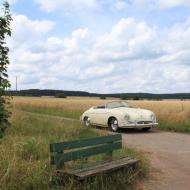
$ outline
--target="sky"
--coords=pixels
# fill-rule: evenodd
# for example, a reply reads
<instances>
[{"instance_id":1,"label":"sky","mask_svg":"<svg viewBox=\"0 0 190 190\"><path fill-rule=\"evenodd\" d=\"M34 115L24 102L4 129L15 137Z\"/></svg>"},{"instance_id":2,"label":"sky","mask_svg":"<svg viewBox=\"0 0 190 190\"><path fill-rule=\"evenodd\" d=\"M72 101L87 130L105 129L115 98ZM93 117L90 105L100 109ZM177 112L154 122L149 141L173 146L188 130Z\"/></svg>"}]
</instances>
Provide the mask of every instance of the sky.
<instances>
[{"instance_id":1,"label":"sky","mask_svg":"<svg viewBox=\"0 0 190 190\"><path fill-rule=\"evenodd\" d=\"M18 77L18 90L35 88L46 89L76 90L100 93L144 92L153 93L163 93L190 92L190 0L9 0L13 19L11 26L12 30L12 37L6 40L10 49L10 64L8 70L9 75L12 86L11 89L15 89L15 78ZM0 0L1 5L4 0Z\"/></svg>"}]
</instances>

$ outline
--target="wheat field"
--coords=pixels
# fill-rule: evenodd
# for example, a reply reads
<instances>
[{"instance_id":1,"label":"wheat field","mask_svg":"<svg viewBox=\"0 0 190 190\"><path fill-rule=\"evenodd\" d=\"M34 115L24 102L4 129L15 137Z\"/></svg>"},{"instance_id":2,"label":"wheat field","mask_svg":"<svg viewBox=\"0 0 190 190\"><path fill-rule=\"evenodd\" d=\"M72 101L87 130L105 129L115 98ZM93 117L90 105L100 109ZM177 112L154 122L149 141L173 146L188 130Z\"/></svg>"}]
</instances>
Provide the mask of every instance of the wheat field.
<instances>
[{"instance_id":1,"label":"wheat field","mask_svg":"<svg viewBox=\"0 0 190 190\"><path fill-rule=\"evenodd\" d=\"M13 97L13 105L23 110L28 111L40 113L44 113L48 114L55 115L65 116L79 119L81 113L92 106L105 103L116 99L111 99L111 98L104 100L98 98L90 97L69 97L65 99L54 98L50 97ZM149 109L156 113L160 128L169 130L185 132L190 132L190 100L183 101L177 100L168 100L156 101L142 100L136 101L130 100L129 102L133 105L135 105L141 108Z\"/></svg>"}]
</instances>

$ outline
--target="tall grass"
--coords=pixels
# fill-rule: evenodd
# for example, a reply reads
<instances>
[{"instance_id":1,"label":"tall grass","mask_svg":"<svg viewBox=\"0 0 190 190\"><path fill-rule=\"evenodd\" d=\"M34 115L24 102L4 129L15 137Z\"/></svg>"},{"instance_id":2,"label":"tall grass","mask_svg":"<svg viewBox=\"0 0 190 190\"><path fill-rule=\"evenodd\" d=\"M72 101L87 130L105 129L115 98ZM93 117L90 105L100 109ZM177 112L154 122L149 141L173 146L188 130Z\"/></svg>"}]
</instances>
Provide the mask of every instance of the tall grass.
<instances>
[{"instance_id":1,"label":"tall grass","mask_svg":"<svg viewBox=\"0 0 190 190\"><path fill-rule=\"evenodd\" d=\"M28 111L39 113L62 116L72 118L79 119L80 115L87 109L94 105L102 104L111 100L103 100L95 98L69 98L65 99L47 98L37 98L19 97L15 97L14 100L14 105L23 110ZM147 101L129 101L130 103L138 106L142 108L149 109L155 112L157 116L159 124L159 128L165 130L177 131L182 132L190 132L190 101L169 100L157 101Z\"/></svg>"},{"instance_id":2,"label":"tall grass","mask_svg":"<svg viewBox=\"0 0 190 190\"><path fill-rule=\"evenodd\" d=\"M166 100L162 101L135 101L131 102L143 108L149 109L155 112L157 116L159 124L159 128L165 130L175 131L182 132L190 132L190 101L170 100Z\"/></svg>"},{"instance_id":3,"label":"tall grass","mask_svg":"<svg viewBox=\"0 0 190 190\"><path fill-rule=\"evenodd\" d=\"M128 189L132 188L131 184L133 184L135 178L130 179L131 172L127 170L114 173L110 175L100 176L91 181L84 182L84 184L80 184L69 178L66 184L62 187L50 186L49 180L51 179L54 174L54 168L51 167L49 163L49 143L81 138L94 137L98 135L95 130L83 128L78 121L69 121L58 118L54 119L46 117L36 116L36 115L14 109L12 118L11 119L12 126L7 131L6 135L0 143L0 190L27 190L36 189L34 190L43 189L61 189L66 190L70 189L74 190L83 189L102 189L126 189L127 184ZM147 171L143 167L145 162L141 162L136 171L140 171L140 176L145 175ZM65 166L67 167L74 166L78 167L80 162L72 162ZM102 159L104 155L92 158L92 162L99 159ZM135 152L132 155L137 157L142 155ZM122 150L120 153L116 152L114 153L115 155L124 153Z\"/></svg>"}]
</instances>

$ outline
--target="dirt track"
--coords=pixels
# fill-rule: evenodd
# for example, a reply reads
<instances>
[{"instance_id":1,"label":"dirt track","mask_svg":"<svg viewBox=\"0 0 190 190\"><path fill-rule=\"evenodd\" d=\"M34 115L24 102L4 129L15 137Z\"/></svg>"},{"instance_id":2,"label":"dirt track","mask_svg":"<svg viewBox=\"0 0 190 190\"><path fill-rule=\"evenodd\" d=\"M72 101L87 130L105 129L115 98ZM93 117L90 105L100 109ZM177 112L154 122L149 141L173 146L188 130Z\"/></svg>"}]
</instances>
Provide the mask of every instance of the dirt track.
<instances>
[{"instance_id":1,"label":"dirt track","mask_svg":"<svg viewBox=\"0 0 190 190\"><path fill-rule=\"evenodd\" d=\"M154 131L145 133L132 131L134 132L128 131L123 131L122 134L123 139L123 143L125 143L130 147L134 147L139 149L146 153L151 162L152 166L150 176L148 181L146 181L140 189L147 190L190 190L190 135L188 134L177 133L167 132Z\"/></svg>"}]
</instances>

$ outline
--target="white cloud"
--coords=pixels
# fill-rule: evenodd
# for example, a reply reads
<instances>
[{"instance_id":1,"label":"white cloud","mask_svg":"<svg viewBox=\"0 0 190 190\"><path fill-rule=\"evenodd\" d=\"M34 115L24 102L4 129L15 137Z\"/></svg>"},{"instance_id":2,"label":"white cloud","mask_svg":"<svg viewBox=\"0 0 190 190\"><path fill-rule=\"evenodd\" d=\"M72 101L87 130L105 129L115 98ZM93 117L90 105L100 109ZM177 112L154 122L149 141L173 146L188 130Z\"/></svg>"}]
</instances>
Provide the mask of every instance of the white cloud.
<instances>
[{"instance_id":1,"label":"white cloud","mask_svg":"<svg viewBox=\"0 0 190 190\"><path fill-rule=\"evenodd\" d=\"M186 22L177 24L169 28L163 30L149 25L144 21L138 22L133 18L122 18L114 25L109 32L95 37L90 32L88 28L81 28L73 31L68 37L62 38L54 36L43 37L55 25L50 21L33 21L21 15L17 15L13 25L13 38L11 42L11 63L9 70L12 82L16 74L19 78L19 84L20 88L46 88L76 90L85 90L93 92L137 92L141 91L152 92L171 92L182 91L187 92L190 85L190 46L187 39L190 39L190 23L189 18Z\"/></svg>"},{"instance_id":2,"label":"white cloud","mask_svg":"<svg viewBox=\"0 0 190 190\"><path fill-rule=\"evenodd\" d=\"M9 69L11 73L11 77L13 78L15 77L15 73L19 75L21 80L23 84L26 84L26 81L31 81L33 84L32 80L27 80L29 79L34 76L35 76L39 69L43 69L43 66L39 64L44 61L44 54L36 52L33 52L33 46L36 46L40 44L40 42L44 36L46 34L52 29L55 24L54 22L46 20L31 20L27 17L23 15L13 15L13 21L11 26L12 30L12 36L10 40L8 41L10 49L10 53L11 63Z\"/></svg>"},{"instance_id":3,"label":"white cloud","mask_svg":"<svg viewBox=\"0 0 190 190\"><path fill-rule=\"evenodd\" d=\"M65 0L53 0L55 1L49 0L33 0L40 5L41 9L47 12L51 12L55 11L59 9L64 10L65 13L69 13L71 12L73 13L77 11L83 10L88 11L97 10L101 10L105 8L105 7L118 10L120 11L129 8L131 8L131 6L142 8L155 9L165 9L173 7L182 6L190 6L190 1L188 0L134 0L130 1L122 0L69 0L71 1ZM11 1L16 1L14 0L13 0Z\"/></svg>"},{"instance_id":4,"label":"white cloud","mask_svg":"<svg viewBox=\"0 0 190 190\"><path fill-rule=\"evenodd\" d=\"M179 6L190 6L190 1L188 0L134 0L133 3L134 5L139 7L154 8L161 8L161 9L174 7Z\"/></svg>"},{"instance_id":5,"label":"white cloud","mask_svg":"<svg viewBox=\"0 0 190 190\"><path fill-rule=\"evenodd\" d=\"M69 0L71 1L65 0L53 0L55 1L49 0L34 0L40 5L41 9L42 9L48 12L50 12L54 11L58 9L62 9L68 12L71 12L79 10L94 10L98 8L98 2L97 4L96 0Z\"/></svg>"},{"instance_id":6,"label":"white cloud","mask_svg":"<svg viewBox=\"0 0 190 190\"><path fill-rule=\"evenodd\" d=\"M85 29L78 29L72 32L72 34L70 38L65 38L64 41L64 45L65 53L68 54L72 55L74 53L79 53L84 52L84 53L89 50L88 47L90 40L91 42L90 38L88 28L83 28Z\"/></svg>"},{"instance_id":7,"label":"white cloud","mask_svg":"<svg viewBox=\"0 0 190 190\"><path fill-rule=\"evenodd\" d=\"M156 29L154 28L149 27L145 22L141 22L137 23L133 18L124 19L123 17L116 25L114 25L110 33L104 35L98 38L96 43L96 47L97 51L94 52L99 53L98 57L103 59L106 60L106 59L116 61L120 60L133 59L140 59L156 57L160 55L162 52L161 45L159 42L158 37L156 31ZM154 41L154 43L151 42Z\"/></svg>"},{"instance_id":8,"label":"white cloud","mask_svg":"<svg viewBox=\"0 0 190 190\"><path fill-rule=\"evenodd\" d=\"M114 7L118 10L122 10L128 8L129 4L127 3L125 2L127 1L120 0L118 1L116 1L114 5Z\"/></svg>"},{"instance_id":9,"label":"white cloud","mask_svg":"<svg viewBox=\"0 0 190 190\"><path fill-rule=\"evenodd\" d=\"M15 42L13 43L15 48L16 47L19 45L24 45L27 43L31 42L33 43L41 37L46 34L54 27L55 23L51 21L47 20L31 20L26 17L27 16L21 15L13 15L13 21L11 26L12 30L12 38L13 38Z\"/></svg>"},{"instance_id":10,"label":"white cloud","mask_svg":"<svg viewBox=\"0 0 190 190\"><path fill-rule=\"evenodd\" d=\"M157 4L158 4L159 7L164 8L172 7L179 6L190 6L190 1L188 0L166 0L168 1L164 0L158 0Z\"/></svg>"}]
</instances>

